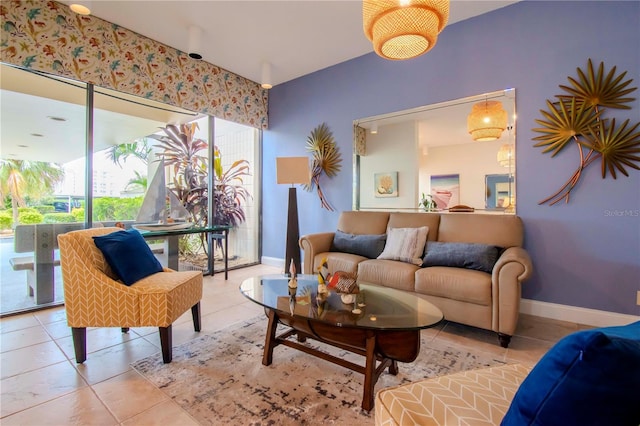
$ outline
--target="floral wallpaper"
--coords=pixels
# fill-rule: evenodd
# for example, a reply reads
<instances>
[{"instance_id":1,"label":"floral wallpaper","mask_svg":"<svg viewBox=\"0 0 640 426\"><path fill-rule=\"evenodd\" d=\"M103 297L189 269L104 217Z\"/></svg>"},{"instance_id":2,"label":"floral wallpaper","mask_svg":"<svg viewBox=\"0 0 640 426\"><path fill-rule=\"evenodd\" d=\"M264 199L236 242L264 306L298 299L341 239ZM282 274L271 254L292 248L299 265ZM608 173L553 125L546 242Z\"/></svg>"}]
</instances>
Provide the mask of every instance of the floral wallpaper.
<instances>
[{"instance_id":1,"label":"floral wallpaper","mask_svg":"<svg viewBox=\"0 0 640 426\"><path fill-rule=\"evenodd\" d=\"M3 1L0 5L2 31L0 60L6 63L70 78L135 95L261 129L268 128L268 91L263 89L256 83L206 62L189 58L186 52L175 49L93 16L82 16L74 13L65 5L54 1L24 0Z\"/></svg>"},{"instance_id":2,"label":"floral wallpaper","mask_svg":"<svg viewBox=\"0 0 640 426\"><path fill-rule=\"evenodd\" d=\"M361 156L366 156L366 129L356 125L354 125L354 153Z\"/></svg>"}]
</instances>

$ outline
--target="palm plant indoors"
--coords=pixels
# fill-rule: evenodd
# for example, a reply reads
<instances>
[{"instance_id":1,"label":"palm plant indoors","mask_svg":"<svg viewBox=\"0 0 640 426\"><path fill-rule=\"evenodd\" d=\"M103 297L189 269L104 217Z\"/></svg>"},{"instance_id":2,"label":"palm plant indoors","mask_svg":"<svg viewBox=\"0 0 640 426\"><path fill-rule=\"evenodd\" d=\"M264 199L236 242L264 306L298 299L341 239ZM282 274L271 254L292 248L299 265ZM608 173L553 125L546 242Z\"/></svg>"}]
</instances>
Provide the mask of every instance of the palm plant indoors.
<instances>
[{"instance_id":1,"label":"palm plant indoors","mask_svg":"<svg viewBox=\"0 0 640 426\"><path fill-rule=\"evenodd\" d=\"M209 223L208 207L209 195L208 181L210 168L207 154L209 145L205 140L196 137L196 133L199 128L197 121L178 125L169 124L162 128L162 133L148 136L158 142L152 146L143 138L131 144L124 144L113 147L108 154L113 162L118 164L128 157L137 157L146 163L154 147L159 150L158 155L171 170L171 178L166 188L173 193L189 213L191 222L200 227L206 227ZM243 205L251 196L244 186L243 178L249 175L249 162L245 160L234 161L226 170L223 166L221 151L215 144L213 148L214 157L213 161L214 181L213 224L237 227L245 221L245 214ZM180 256L192 258L202 252L207 257L207 247L204 235L193 235L181 239ZM223 250L222 240L216 239L218 249ZM143 180L137 179L130 184L140 184Z\"/></svg>"},{"instance_id":2,"label":"palm plant indoors","mask_svg":"<svg viewBox=\"0 0 640 426\"><path fill-rule=\"evenodd\" d=\"M168 187L182 203L191 216L193 222L198 226L206 227L208 223L208 203L209 191L208 187L209 163L206 155L208 143L202 139L194 137L199 125L195 122L179 125L168 125L162 129L165 135L156 135L150 136L160 142L155 146L161 149L160 155L164 160L166 165L172 167L172 181ZM238 160L234 162L225 170L223 166L221 151L218 147L214 146L214 201L213 224L218 225L226 225L235 227L245 222L245 214L243 204L250 198L250 194L243 185L243 177L249 175L249 164L247 160ZM206 255L206 246L204 236L200 235L200 244ZM219 250L223 249L221 240L216 240Z\"/></svg>"}]
</instances>

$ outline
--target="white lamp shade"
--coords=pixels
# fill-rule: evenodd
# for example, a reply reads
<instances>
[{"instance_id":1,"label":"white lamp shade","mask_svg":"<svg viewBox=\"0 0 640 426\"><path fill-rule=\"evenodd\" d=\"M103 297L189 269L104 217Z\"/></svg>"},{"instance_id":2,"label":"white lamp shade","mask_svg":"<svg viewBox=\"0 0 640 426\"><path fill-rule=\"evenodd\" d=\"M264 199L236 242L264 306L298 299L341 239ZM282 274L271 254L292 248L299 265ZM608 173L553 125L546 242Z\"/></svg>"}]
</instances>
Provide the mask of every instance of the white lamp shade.
<instances>
[{"instance_id":1,"label":"white lamp shade","mask_svg":"<svg viewBox=\"0 0 640 426\"><path fill-rule=\"evenodd\" d=\"M70 4L70 9L74 12L81 15L90 15L91 13L91 1L85 0L83 1L75 1Z\"/></svg>"},{"instance_id":2,"label":"white lamp shade","mask_svg":"<svg viewBox=\"0 0 640 426\"><path fill-rule=\"evenodd\" d=\"M309 157L277 157L276 160L277 184L309 184L311 179L309 163Z\"/></svg>"}]
</instances>

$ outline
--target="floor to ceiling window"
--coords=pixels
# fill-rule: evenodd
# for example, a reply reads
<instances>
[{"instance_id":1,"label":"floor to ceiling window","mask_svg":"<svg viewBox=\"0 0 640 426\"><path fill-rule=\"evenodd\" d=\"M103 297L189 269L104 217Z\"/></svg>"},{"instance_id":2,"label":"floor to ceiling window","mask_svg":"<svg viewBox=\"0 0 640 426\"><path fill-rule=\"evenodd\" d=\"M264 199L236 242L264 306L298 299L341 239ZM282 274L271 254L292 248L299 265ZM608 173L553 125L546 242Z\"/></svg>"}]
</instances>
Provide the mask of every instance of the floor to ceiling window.
<instances>
[{"instance_id":1,"label":"floor to ceiling window","mask_svg":"<svg viewBox=\"0 0 640 426\"><path fill-rule=\"evenodd\" d=\"M0 209L0 268L2 287L1 314L63 302L62 282L56 250L50 266L53 270L52 289L41 298L27 287L47 274L28 264L40 254L33 251L36 237L27 235L28 242L18 241L16 230L46 229L44 224L52 224L57 232L91 226L132 225L149 220L143 207L153 181L160 177L165 190L178 198L186 216L169 220L199 221L198 226L210 223L231 224L228 256L230 268L257 263L259 258L259 196L260 132L256 129L105 89L95 88L88 99L85 84L29 72L2 65L1 119L2 205ZM208 271L206 258L214 257L214 272L223 268L224 245L217 239L209 246L198 233L179 239L180 268ZM11 194L9 182L4 175L15 164L47 166L55 173L50 185L40 185L38 190L28 187L20 194ZM171 126L188 133L194 149L186 153L182 147L169 144L166 130ZM183 180L177 163L191 162L205 188L194 188ZM198 206L207 205L187 196L190 192L206 197L214 193L214 212L200 211ZM148 240L161 262L167 251L162 240ZM86 98L92 104L93 127L92 138L88 138ZM87 142L92 139L93 153L87 158ZM206 184L210 173L214 174L212 191ZM167 213L173 214L173 205L167 202Z\"/></svg>"},{"instance_id":2,"label":"floor to ceiling window","mask_svg":"<svg viewBox=\"0 0 640 426\"><path fill-rule=\"evenodd\" d=\"M216 118L214 122L215 134L215 144L214 151L215 159L219 161L214 183L217 191L224 191L236 194L238 200L233 206L231 213L227 212L219 205L215 207L218 222L228 222L228 217L235 213L239 213L242 220L238 219L231 232L229 251L229 262L232 267L259 263L260 248L259 243L259 210L260 202L259 179L261 175L259 141L260 135L258 129Z\"/></svg>"},{"instance_id":3,"label":"floor to ceiling window","mask_svg":"<svg viewBox=\"0 0 640 426\"><path fill-rule=\"evenodd\" d=\"M72 210L84 204L83 190L65 184L66 181L81 182L85 180L84 159L85 153L86 85L64 79L38 75L3 65L1 70L0 117L0 189L2 200L0 207L0 313L12 312L31 307L60 303L63 297L59 258L50 229L57 224L75 221ZM74 171L66 171L63 164L77 159L83 166Z\"/></svg>"}]
</instances>

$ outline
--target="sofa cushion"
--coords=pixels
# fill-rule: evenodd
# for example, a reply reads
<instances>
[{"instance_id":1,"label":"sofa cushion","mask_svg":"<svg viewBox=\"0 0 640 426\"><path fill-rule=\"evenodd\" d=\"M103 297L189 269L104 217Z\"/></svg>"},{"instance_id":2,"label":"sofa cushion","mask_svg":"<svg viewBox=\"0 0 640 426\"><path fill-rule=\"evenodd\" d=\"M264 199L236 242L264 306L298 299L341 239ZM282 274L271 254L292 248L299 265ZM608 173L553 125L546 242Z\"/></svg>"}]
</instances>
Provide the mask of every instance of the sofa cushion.
<instances>
[{"instance_id":1,"label":"sofa cushion","mask_svg":"<svg viewBox=\"0 0 640 426\"><path fill-rule=\"evenodd\" d=\"M514 215L469 213L454 213L450 214L441 214L437 241L492 244L501 247L521 247L523 242L524 229L522 221L520 217Z\"/></svg>"},{"instance_id":2,"label":"sofa cushion","mask_svg":"<svg viewBox=\"0 0 640 426\"><path fill-rule=\"evenodd\" d=\"M491 280L491 275L481 271L447 267L430 267L418 269L415 274L415 290L417 293L445 298L463 302L486 306L490 306L492 301Z\"/></svg>"},{"instance_id":3,"label":"sofa cushion","mask_svg":"<svg viewBox=\"0 0 640 426\"><path fill-rule=\"evenodd\" d=\"M321 252L316 255L314 259L315 264L320 265L323 259L327 259L327 265L329 269L329 273L332 274L338 271L343 271L353 273L357 273L359 263L367 259L366 257L349 253L333 252ZM315 274L317 271L313 271Z\"/></svg>"},{"instance_id":4,"label":"sofa cushion","mask_svg":"<svg viewBox=\"0 0 640 426\"><path fill-rule=\"evenodd\" d=\"M490 273L492 272L493 268L499 257L501 248L493 245L474 243L466 243L444 242L428 241L426 251L422 263L422 267L439 266L445 266L472 269Z\"/></svg>"},{"instance_id":5,"label":"sofa cushion","mask_svg":"<svg viewBox=\"0 0 640 426\"><path fill-rule=\"evenodd\" d=\"M386 233L388 226L390 212L378 211L342 211L337 224L337 229L344 232L358 235L367 234L373 235Z\"/></svg>"},{"instance_id":6,"label":"sofa cushion","mask_svg":"<svg viewBox=\"0 0 640 426\"><path fill-rule=\"evenodd\" d=\"M93 237L95 244L100 250L104 256L106 261L118 277L127 285L131 285L141 279L158 272L162 272L163 268L140 233L134 229L119 231L104 235Z\"/></svg>"},{"instance_id":7,"label":"sofa cushion","mask_svg":"<svg viewBox=\"0 0 640 426\"><path fill-rule=\"evenodd\" d=\"M427 239L429 240L438 241L438 231L440 220L440 214L436 213L421 213L399 212L391 212L389 218L387 228L416 228L424 226L428 226L429 230Z\"/></svg>"},{"instance_id":8,"label":"sofa cushion","mask_svg":"<svg viewBox=\"0 0 640 426\"><path fill-rule=\"evenodd\" d=\"M386 234L374 235L358 235L346 233L339 230L337 230L334 235L331 251L343 252L363 256L371 259L376 258L381 254L385 246L386 238Z\"/></svg>"},{"instance_id":9,"label":"sofa cushion","mask_svg":"<svg viewBox=\"0 0 640 426\"><path fill-rule=\"evenodd\" d=\"M415 272L421 268L413 264L390 260L374 259L361 261L357 267L358 275L358 282L376 284L401 290L410 291L414 291L414 280Z\"/></svg>"},{"instance_id":10,"label":"sofa cushion","mask_svg":"<svg viewBox=\"0 0 640 426\"><path fill-rule=\"evenodd\" d=\"M525 424L548 425L556 424L569 425L640 425L640 336L640 321L625 326L609 327L576 332L562 339L550 349L536 365L519 388L503 420L502 425L520 425Z\"/></svg>"},{"instance_id":11,"label":"sofa cushion","mask_svg":"<svg viewBox=\"0 0 640 426\"><path fill-rule=\"evenodd\" d=\"M422 262L422 257L429 229L427 226L415 228L389 228L386 243L383 252L377 257L378 259L395 260L420 265Z\"/></svg>"}]
</instances>

